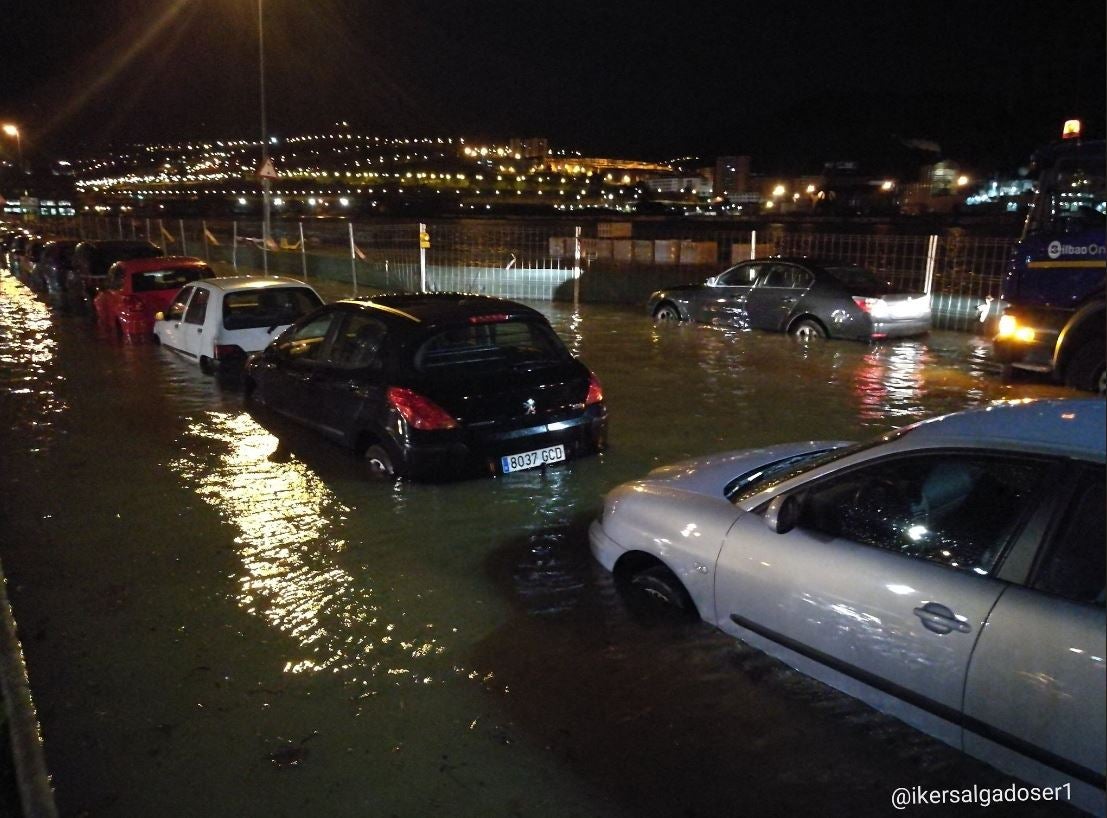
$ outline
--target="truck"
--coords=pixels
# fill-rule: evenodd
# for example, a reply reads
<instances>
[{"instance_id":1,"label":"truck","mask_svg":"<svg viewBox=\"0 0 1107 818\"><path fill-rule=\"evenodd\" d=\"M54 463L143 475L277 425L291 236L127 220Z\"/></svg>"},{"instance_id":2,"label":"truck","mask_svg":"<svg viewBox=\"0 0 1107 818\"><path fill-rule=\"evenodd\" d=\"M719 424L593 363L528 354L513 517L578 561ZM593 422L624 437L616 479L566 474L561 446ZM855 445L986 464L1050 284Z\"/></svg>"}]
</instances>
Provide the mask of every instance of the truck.
<instances>
[{"instance_id":1,"label":"truck","mask_svg":"<svg viewBox=\"0 0 1107 818\"><path fill-rule=\"evenodd\" d=\"M1107 389L1105 363L1105 312L1104 285L1107 256L1105 249L1105 146L1104 140L1081 140L1078 123L1068 122L1063 141L1037 151L1032 160L1039 173L1038 192L1028 214L1022 235L1005 269L1000 292L1000 317L993 345L994 357L1009 377L1015 369L1042 373L1071 387L1104 394Z\"/></svg>"}]
</instances>

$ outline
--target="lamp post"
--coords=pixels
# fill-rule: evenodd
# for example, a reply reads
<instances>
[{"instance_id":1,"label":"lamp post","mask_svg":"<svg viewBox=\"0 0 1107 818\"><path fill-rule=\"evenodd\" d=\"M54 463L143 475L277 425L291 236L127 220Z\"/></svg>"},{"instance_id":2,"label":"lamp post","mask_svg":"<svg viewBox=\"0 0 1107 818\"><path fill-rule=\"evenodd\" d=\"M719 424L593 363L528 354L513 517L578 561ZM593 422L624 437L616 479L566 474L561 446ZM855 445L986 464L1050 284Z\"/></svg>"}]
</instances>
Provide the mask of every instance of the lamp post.
<instances>
[{"instance_id":1,"label":"lamp post","mask_svg":"<svg viewBox=\"0 0 1107 818\"><path fill-rule=\"evenodd\" d=\"M24 171L24 165L21 144L21 134L19 128L13 124L9 123L3 125L2 129L5 134L16 139L18 160L20 173Z\"/></svg>"},{"instance_id":2,"label":"lamp post","mask_svg":"<svg viewBox=\"0 0 1107 818\"><path fill-rule=\"evenodd\" d=\"M258 1L259 79L260 103L262 169L266 168L269 162L267 127L266 122L266 104L264 54L263 11L263 0ZM270 179L263 175L262 180L263 204L263 222L262 239L263 273L268 274L268 249L270 238Z\"/></svg>"}]
</instances>

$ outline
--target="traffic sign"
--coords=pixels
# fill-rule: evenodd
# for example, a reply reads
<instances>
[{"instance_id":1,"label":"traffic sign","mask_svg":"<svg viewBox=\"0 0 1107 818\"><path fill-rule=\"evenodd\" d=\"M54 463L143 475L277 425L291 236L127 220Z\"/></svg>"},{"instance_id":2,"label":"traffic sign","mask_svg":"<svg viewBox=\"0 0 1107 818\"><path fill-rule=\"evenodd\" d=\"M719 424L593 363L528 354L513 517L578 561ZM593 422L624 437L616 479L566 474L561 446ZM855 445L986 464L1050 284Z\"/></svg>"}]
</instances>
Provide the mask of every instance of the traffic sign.
<instances>
[{"instance_id":1,"label":"traffic sign","mask_svg":"<svg viewBox=\"0 0 1107 818\"><path fill-rule=\"evenodd\" d=\"M276 180L278 175L271 159L267 157L260 166L257 172L257 177L263 179Z\"/></svg>"}]
</instances>

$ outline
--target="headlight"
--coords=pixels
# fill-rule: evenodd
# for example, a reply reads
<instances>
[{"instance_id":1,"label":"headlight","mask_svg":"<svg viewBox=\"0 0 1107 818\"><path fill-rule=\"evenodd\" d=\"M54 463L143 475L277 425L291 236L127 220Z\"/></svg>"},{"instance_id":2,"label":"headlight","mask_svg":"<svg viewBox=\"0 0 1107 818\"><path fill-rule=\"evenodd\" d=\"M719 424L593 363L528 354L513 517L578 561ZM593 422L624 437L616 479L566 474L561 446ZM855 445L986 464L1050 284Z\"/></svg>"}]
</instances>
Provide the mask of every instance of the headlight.
<instances>
[{"instance_id":1,"label":"headlight","mask_svg":"<svg viewBox=\"0 0 1107 818\"><path fill-rule=\"evenodd\" d=\"M1033 328L1020 325L1016 317L1010 314L1005 314L1000 319L998 326L998 333L997 337L1003 339L1011 339L1022 342L1027 343L1034 341L1035 337L1035 332Z\"/></svg>"}]
</instances>

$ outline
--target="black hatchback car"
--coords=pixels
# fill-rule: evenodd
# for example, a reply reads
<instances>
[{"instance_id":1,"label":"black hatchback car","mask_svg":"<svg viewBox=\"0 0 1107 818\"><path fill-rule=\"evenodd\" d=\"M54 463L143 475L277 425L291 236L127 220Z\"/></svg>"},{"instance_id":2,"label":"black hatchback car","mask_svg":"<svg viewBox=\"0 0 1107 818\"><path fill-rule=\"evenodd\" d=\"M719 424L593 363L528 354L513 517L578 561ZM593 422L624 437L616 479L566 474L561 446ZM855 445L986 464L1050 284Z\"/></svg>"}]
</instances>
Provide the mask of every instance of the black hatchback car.
<instances>
[{"instance_id":1,"label":"black hatchback car","mask_svg":"<svg viewBox=\"0 0 1107 818\"><path fill-rule=\"evenodd\" d=\"M606 411L599 381L566 348L541 313L510 300L466 294L405 294L352 299L330 304L297 321L264 351L251 356L245 367L245 392L266 406L314 428L364 456L371 476L428 479L510 473L551 464L603 450L606 440Z\"/></svg>"},{"instance_id":2,"label":"black hatchback car","mask_svg":"<svg viewBox=\"0 0 1107 818\"><path fill-rule=\"evenodd\" d=\"M654 293L647 304L650 313L657 321L695 321L788 333L803 340L832 337L867 341L923 334L930 330L931 312L928 296L895 289L865 269L848 263L800 258L773 257L740 263L701 284L678 285Z\"/></svg>"}]
</instances>

